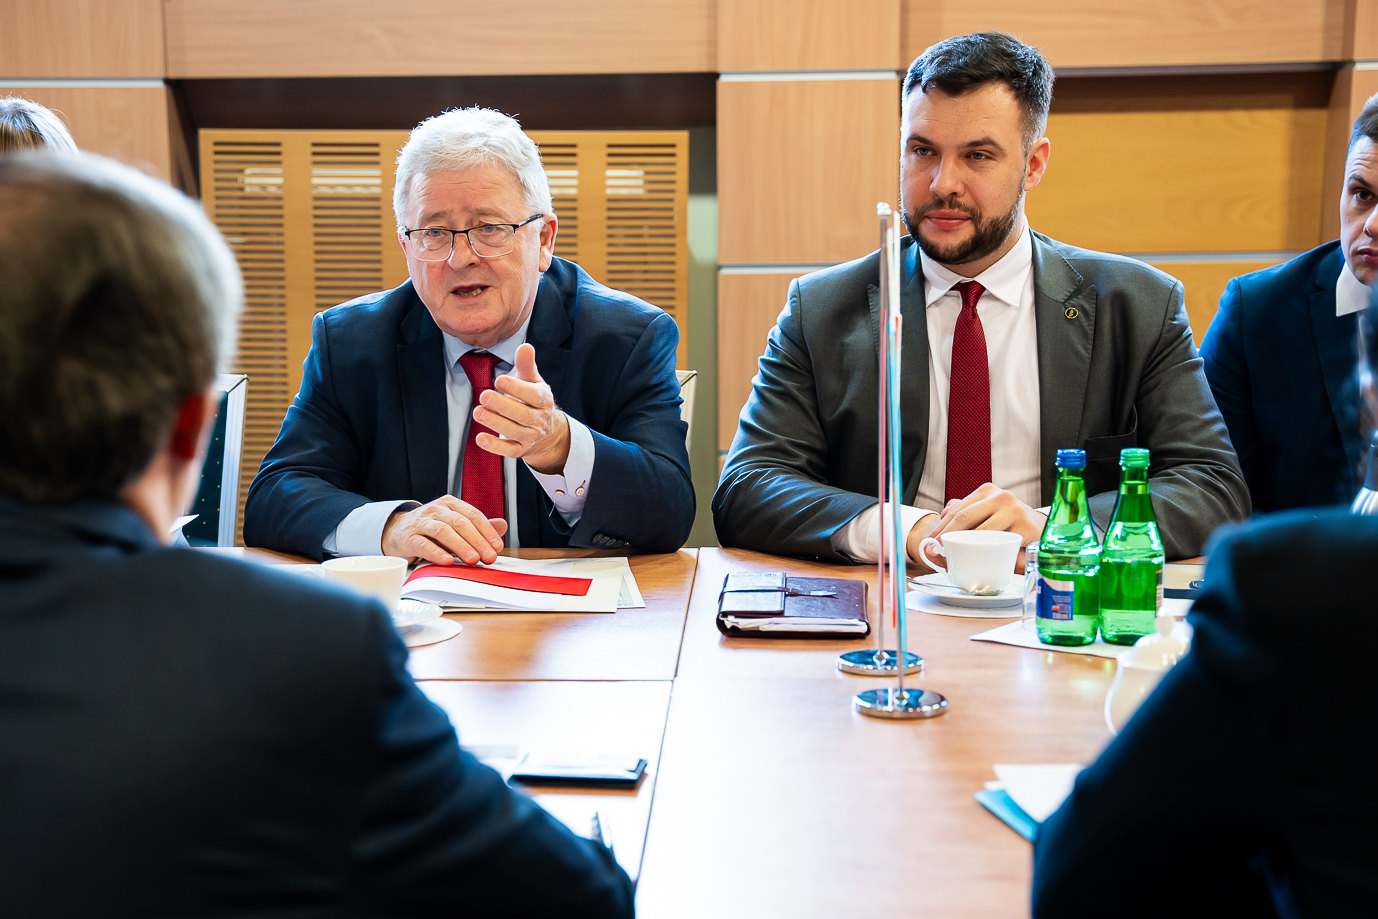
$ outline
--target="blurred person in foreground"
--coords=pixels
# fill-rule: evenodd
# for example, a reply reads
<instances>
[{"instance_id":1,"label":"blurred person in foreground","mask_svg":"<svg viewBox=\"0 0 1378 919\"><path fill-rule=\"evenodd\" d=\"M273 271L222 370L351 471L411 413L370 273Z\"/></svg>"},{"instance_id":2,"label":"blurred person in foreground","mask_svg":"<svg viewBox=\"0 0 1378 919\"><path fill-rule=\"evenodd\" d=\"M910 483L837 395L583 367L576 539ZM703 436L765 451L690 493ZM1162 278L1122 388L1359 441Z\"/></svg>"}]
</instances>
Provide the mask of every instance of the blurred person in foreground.
<instances>
[{"instance_id":1,"label":"blurred person in foreground","mask_svg":"<svg viewBox=\"0 0 1378 919\"><path fill-rule=\"evenodd\" d=\"M245 543L310 556L387 554L443 564L492 562L503 547L576 547L653 552L675 551L689 535L695 508L675 366L679 330L671 316L644 301L601 285L574 263L553 255L558 223L537 147L512 118L490 109L473 108L436 115L415 128L398 156L394 203L398 241L406 256L409 281L328 310L316 317L300 390L246 497Z\"/></svg>"},{"instance_id":2,"label":"blurred person in foreground","mask_svg":"<svg viewBox=\"0 0 1378 919\"><path fill-rule=\"evenodd\" d=\"M1039 538L1056 489L1055 450L1076 447L1087 451L1086 484L1092 518L1106 527L1118 496L1120 450L1131 446L1151 449L1150 492L1168 558L1195 557L1218 525L1249 516L1248 493L1196 354L1180 282L1135 259L1068 246L1031 229L1024 204L1050 166L1051 143L1044 133L1053 92L1054 72L1040 52L1005 33L959 35L931 46L911 64L902 89L900 204L909 234L901 242L903 528L910 559L926 565L917 548L924 537L967 528L1017 532L1026 544ZM786 307L772 330L713 499L715 530L723 545L837 561L874 562L878 557L880 516L877 500L878 253L791 281ZM861 221L863 214L839 214L832 221Z\"/></svg>"},{"instance_id":3,"label":"blurred person in foreground","mask_svg":"<svg viewBox=\"0 0 1378 919\"><path fill-rule=\"evenodd\" d=\"M1371 702L1374 566L1378 559L1378 518L1333 509L1290 512L1222 531L1211 552L1202 593L1187 618L1194 628L1193 646L1095 762L1080 775L1069 798L1037 834L1032 897L1034 917L1232 916L1333 917L1378 916L1378 791L1371 769L1378 760L1378 720ZM1378 369L1378 310L1368 306L1359 323L1361 398L1378 410L1373 375Z\"/></svg>"},{"instance_id":4,"label":"blurred person in foreground","mask_svg":"<svg viewBox=\"0 0 1378 919\"><path fill-rule=\"evenodd\" d=\"M1367 101L1353 126L1345 163L1340 205L1340 237L1280 265L1231 279L1200 347L1208 381L1228 427L1257 513L1299 507L1350 503L1363 477L1362 404L1353 378L1357 317L1367 306L1378 269L1378 94Z\"/></svg>"},{"instance_id":5,"label":"blurred person in foreground","mask_svg":"<svg viewBox=\"0 0 1378 919\"><path fill-rule=\"evenodd\" d=\"M242 286L231 253L194 203L162 184L102 158L29 154L0 158L0 460L0 867L0 904L12 916L333 916L338 915L629 916L632 885L603 846L576 837L460 748L447 717L419 691L405 670L406 651L381 605L307 579L207 553L164 547L165 533L193 496L215 407L214 376L232 351Z\"/></svg>"},{"instance_id":6,"label":"blurred person in foreground","mask_svg":"<svg viewBox=\"0 0 1378 919\"><path fill-rule=\"evenodd\" d=\"M74 154L79 151L70 133L56 113L37 103L22 97L10 96L0 98L0 154L39 149L47 149L55 153Z\"/></svg>"}]
</instances>

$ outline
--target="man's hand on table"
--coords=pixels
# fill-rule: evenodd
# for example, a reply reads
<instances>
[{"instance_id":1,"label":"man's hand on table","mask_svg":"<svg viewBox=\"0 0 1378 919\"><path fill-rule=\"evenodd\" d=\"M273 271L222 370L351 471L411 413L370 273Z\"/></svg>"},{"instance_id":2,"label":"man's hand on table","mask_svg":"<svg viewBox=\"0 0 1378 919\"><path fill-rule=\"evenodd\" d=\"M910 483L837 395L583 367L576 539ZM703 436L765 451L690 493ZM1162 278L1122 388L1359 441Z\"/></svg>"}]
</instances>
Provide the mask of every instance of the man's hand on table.
<instances>
[{"instance_id":1,"label":"man's hand on table","mask_svg":"<svg viewBox=\"0 0 1378 919\"><path fill-rule=\"evenodd\" d=\"M556 405L550 388L537 371L533 346L525 343L518 347L515 357L514 375L499 376L494 383L494 389L483 392L479 398L480 405L473 410L473 418L500 436L479 433L476 440L478 446L494 454L522 459L535 471L542 474L558 474L562 472L570 451L570 431L567 417Z\"/></svg>"},{"instance_id":2,"label":"man's hand on table","mask_svg":"<svg viewBox=\"0 0 1378 919\"><path fill-rule=\"evenodd\" d=\"M394 511L385 525L382 536L382 550L385 555L424 560L441 565L491 563L496 560L498 551L502 549L507 523L502 518L486 519L479 510L455 497L447 495L414 509Z\"/></svg>"},{"instance_id":3,"label":"man's hand on table","mask_svg":"<svg viewBox=\"0 0 1378 919\"><path fill-rule=\"evenodd\" d=\"M929 515L913 528L907 541L910 557L927 564L930 559L918 557L919 542L927 535L940 536L944 533L961 530L992 530L1019 533L1025 546L1038 540L1047 521L1047 517L1018 499L1009 491L987 483L962 500L949 502L940 515ZM1020 551L1014 570L1021 574L1024 570L1024 553Z\"/></svg>"}]
</instances>

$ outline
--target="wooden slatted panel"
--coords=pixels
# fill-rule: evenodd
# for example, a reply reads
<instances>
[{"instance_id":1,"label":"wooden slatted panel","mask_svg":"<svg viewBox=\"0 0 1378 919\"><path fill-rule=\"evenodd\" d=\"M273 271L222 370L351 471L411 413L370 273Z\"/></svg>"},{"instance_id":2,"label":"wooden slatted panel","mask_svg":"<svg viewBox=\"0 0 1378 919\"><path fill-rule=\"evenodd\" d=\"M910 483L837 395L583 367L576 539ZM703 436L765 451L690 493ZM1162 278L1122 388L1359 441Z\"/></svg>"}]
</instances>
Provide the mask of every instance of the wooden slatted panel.
<instances>
[{"instance_id":1,"label":"wooden slatted panel","mask_svg":"<svg viewBox=\"0 0 1378 919\"><path fill-rule=\"evenodd\" d=\"M245 276L247 303L234 370L249 375L237 540L242 532L242 506L249 487L300 385L302 363L310 347L311 322L317 311L401 283L407 276L391 209L396 153L408 134L395 131L272 131L208 130L200 132L206 212L230 241ZM541 149L559 220L556 255L576 261L601 282L641 297L669 312L680 325L680 367L686 354L688 134L682 132L531 132Z\"/></svg>"},{"instance_id":2,"label":"wooden slatted panel","mask_svg":"<svg viewBox=\"0 0 1378 919\"><path fill-rule=\"evenodd\" d=\"M264 454L275 439L291 395L288 368L283 146L282 141L203 138L202 188L206 210L227 240L239 263L245 285L245 308L241 320L234 372L249 375L235 541L242 533L243 505L250 482Z\"/></svg>"}]
</instances>

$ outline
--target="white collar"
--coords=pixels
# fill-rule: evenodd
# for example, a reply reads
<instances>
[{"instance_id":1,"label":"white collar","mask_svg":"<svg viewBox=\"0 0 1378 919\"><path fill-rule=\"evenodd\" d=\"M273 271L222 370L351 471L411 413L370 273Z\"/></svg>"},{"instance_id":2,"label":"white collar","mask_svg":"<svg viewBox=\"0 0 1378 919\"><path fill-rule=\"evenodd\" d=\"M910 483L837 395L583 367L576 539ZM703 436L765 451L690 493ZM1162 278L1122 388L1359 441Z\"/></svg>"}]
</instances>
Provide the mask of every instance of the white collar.
<instances>
[{"instance_id":1,"label":"white collar","mask_svg":"<svg viewBox=\"0 0 1378 919\"><path fill-rule=\"evenodd\" d=\"M1033 252L1031 234L1026 217L1021 215L1016 244L1003 257L974 278L966 278L931 259L920 248L920 262L926 282L925 288L926 306L931 307L958 283L967 280L974 280L981 284L988 295L1016 309L1020 305L1032 267Z\"/></svg>"},{"instance_id":2,"label":"white collar","mask_svg":"<svg viewBox=\"0 0 1378 919\"><path fill-rule=\"evenodd\" d=\"M1338 280L1336 290L1336 316L1340 317L1359 312L1367 308L1370 302L1371 289L1361 283L1353 273L1350 266L1346 260Z\"/></svg>"},{"instance_id":3,"label":"white collar","mask_svg":"<svg viewBox=\"0 0 1378 919\"><path fill-rule=\"evenodd\" d=\"M531 315L513 335L489 348L483 349L469 345L458 338L442 331L447 362L447 367L453 369L464 354L476 350L486 351L498 357L501 362L511 366L515 365L515 351L524 342L531 319Z\"/></svg>"}]
</instances>

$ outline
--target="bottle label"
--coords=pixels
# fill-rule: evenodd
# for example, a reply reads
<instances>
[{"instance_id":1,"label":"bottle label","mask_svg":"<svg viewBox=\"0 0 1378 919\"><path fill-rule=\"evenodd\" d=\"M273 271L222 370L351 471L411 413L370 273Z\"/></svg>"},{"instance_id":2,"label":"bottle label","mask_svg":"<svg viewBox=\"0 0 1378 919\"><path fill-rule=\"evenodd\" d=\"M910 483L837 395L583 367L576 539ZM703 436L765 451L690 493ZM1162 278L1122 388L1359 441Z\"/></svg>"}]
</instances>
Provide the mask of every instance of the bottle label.
<instances>
[{"instance_id":1,"label":"bottle label","mask_svg":"<svg viewBox=\"0 0 1378 919\"><path fill-rule=\"evenodd\" d=\"M1155 606L1155 615L1161 614L1164 597L1163 572L1162 567L1159 567L1157 575Z\"/></svg>"},{"instance_id":2,"label":"bottle label","mask_svg":"<svg viewBox=\"0 0 1378 919\"><path fill-rule=\"evenodd\" d=\"M1058 580L1040 575L1037 590L1037 618L1058 621L1072 621L1074 617L1074 582L1069 580Z\"/></svg>"}]
</instances>

